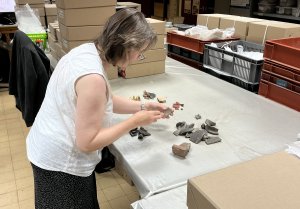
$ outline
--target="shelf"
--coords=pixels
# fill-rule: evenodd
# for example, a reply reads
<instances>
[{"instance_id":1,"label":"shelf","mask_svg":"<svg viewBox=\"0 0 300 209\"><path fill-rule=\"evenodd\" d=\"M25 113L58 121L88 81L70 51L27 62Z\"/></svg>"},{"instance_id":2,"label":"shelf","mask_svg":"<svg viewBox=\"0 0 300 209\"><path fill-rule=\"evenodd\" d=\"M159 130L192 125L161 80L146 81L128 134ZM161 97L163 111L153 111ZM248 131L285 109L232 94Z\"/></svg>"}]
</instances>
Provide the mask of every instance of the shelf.
<instances>
[{"instance_id":1,"label":"shelf","mask_svg":"<svg viewBox=\"0 0 300 209\"><path fill-rule=\"evenodd\" d=\"M300 22L300 17L296 17L291 15L285 15L277 14L269 13L253 12L253 16L254 15L262 17L266 17L275 18L282 20L284 19L287 20L291 20Z\"/></svg>"}]
</instances>

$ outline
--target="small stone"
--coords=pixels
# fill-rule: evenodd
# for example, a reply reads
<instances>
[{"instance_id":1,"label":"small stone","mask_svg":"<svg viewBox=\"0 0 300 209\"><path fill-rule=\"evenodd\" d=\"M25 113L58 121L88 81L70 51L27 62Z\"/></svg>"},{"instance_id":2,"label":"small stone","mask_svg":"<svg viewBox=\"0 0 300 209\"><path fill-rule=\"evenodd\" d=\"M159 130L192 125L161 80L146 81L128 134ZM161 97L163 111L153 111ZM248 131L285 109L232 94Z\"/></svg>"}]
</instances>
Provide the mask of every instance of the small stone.
<instances>
[{"instance_id":1,"label":"small stone","mask_svg":"<svg viewBox=\"0 0 300 209\"><path fill-rule=\"evenodd\" d=\"M173 111L174 113L173 109L172 109L168 107L165 111L164 109L164 117L168 118L169 116L173 116Z\"/></svg>"},{"instance_id":2,"label":"small stone","mask_svg":"<svg viewBox=\"0 0 300 209\"><path fill-rule=\"evenodd\" d=\"M185 134L193 132L194 128L194 124L193 123L189 125L186 124L184 127L180 128L179 136L180 135L187 135Z\"/></svg>"},{"instance_id":3,"label":"small stone","mask_svg":"<svg viewBox=\"0 0 300 209\"><path fill-rule=\"evenodd\" d=\"M139 130L138 130L140 134L142 134L144 136L150 136L151 135L145 128L141 127L140 128Z\"/></svg>"},{"instance_id":4,"label":"small stone","mask_svg":"<svg viewBox=\"0 0 300 209\"><path fill-rule=\"evenodd\" d=\"M221 138L217 137L209 137L205 139L205 143L208 145L216 143L221 142Z\"/></svg>"},{"instance_id":5,"label":"small stone","mask_svg":"<svg viewBox=\"0 0 300 209\"><path fill-rule=\"evenodd\" d=\"M144 90L143 95L144 98L147 99L153 99L157 96L153 93L151 93Z\"/></svg>"},{"instance_id":6,"label":"small stone","mask_svg":"<svg viewBox=\"0 0 300 209\"><path fill-rule=\"evenodd\" d=\"M129 98L132 100L137 101L141 101L140 96L133 96Z\"/></svg>"},{"instance_id":7,"label":"small stone","mask_svg":"<svg viewBox=\"0 0 300 209\"><path fill-rule=\"evenodd\" d=\"M162 97L157 97L158 102L161 103L166 103L166 97L164 97L160 96Z\"/></svg>"},{"instance_id":8,"label":"small stone","mask_svg":"<svg viewBox=\"0 0 300 209\"><path fill-rule=\"evenodd\" d=\"M198 115L195 115L195 119L197 120L201 119L201 115L200 114L196 114Z\"/></svg>"},{"instance_id":9,"label":"small stone","mask_svg":"<svg viewBox=\"0 0 300 209\"><path fill-rule=\"evenodd\" d=\"M185 126L186 124L186 122L182 121L184 122L178 122L176 125L177 130L178 129Z\"/></svg>"},{"instance_id":10,"label":"small stone","mask_svg":"<svg viewBox=\"0 0 300 209\"><path fill-rule=\"evenodd\" d=\"M189 143L185 143L187 142L183 143L179 145L174 144L172 147L172 151L175 155L185 158L188 153L190 149L191 144Z\"/></svg>"},{"instance_id":11,"label":"small stone","mask_svg":"<svg viewBox=\"0 0 300 209\"><path fill-rule=\"evenodd\" d=\"M218 135L218 129L212 126L206 125L205 128L205 130L209 133L214 135Z\"/></svg>"},{"instance_id":12,"label":"small stone","mask_svg":"<svg viewBox=\"0 0 300 209\"><path fill-rule=\"evenodd\" d=\"M216 124L216 123L208 119L206 119L205 123L210 126L215 126Z\"/></svg>"},{"instance_id":13,"label":"small stone","mask_svg":"<svg viewBox=\"0 0 300 209\"><path fill-rule=\"evenodd\" d=\"M191 141L197 144L201 141L202 141L203 137L207 134L207 131L205 130L199 130L197 131L192 133L190 137L190 141Z\"/></svg>"},{"instance_id":14,"label":"small stone","mask_svg":"<svg viewBox=\"0 0 300 209\"><path fill-rule=\"evenodd\" d=\"M131 130L130 129L129 134L133 137L138 135L138 129L136 128Z\"/></svg>"},{"instance_id":15,"label":"small stone","mask_svg":"<svg viewBox=\"0 0 300 209\"><path fill-rule=\"evenodd\" d=\"M140 133L138 135L138 139L142 140L144 137L144 135Z\"/></svg>"}]
</instances>

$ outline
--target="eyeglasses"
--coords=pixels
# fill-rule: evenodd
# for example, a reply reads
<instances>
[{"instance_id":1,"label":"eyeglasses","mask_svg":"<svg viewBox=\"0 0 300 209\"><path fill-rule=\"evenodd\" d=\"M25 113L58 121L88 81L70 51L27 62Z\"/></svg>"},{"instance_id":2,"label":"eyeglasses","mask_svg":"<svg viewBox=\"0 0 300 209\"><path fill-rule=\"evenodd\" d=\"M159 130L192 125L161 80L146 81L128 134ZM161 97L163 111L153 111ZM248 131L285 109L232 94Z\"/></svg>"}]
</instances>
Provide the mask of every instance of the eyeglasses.
<instances>
[{"instance_id":1,"label":"eyeglasses","mask_svg":"<svg viewBox=\"0 0 300 209\"><path fill-rule=\"evenodd\" d=\"M142 52L138 57L139 62L140 61L145 59L145 57Z\"/></svg>"}]
</instances>

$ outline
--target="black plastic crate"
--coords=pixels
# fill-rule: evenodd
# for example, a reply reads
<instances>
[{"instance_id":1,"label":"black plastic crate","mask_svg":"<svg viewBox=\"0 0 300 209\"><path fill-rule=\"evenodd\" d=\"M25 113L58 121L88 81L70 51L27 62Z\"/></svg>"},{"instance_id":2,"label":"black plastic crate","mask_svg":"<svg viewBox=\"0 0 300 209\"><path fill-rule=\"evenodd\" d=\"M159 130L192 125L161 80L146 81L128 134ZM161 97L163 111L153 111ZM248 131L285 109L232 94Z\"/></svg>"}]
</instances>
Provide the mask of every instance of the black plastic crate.
<instances>
[{"instance_id":1,"label":"black plastic crate","mask_svg":"<svg viewBox=\"0 0 300 209\"><path fill-rule=\"evenodd\" d=\"M263 59L259 60L255 60L242 55L236 53L238 44L239 45L243 46L244 51L248 51L263 52L263 46L257 44L244 41L234 41L230 42L226 42L216 43L217 47L207 44L205 45L204 54L203 65L204 67L212 70L216 73L228 76L233 78L238 79L244 83L254 84L258 84L260 80L260 77L263 63ZM229 46L234 52L227 51L222 47Z\"/></svg>"}]
</instances>

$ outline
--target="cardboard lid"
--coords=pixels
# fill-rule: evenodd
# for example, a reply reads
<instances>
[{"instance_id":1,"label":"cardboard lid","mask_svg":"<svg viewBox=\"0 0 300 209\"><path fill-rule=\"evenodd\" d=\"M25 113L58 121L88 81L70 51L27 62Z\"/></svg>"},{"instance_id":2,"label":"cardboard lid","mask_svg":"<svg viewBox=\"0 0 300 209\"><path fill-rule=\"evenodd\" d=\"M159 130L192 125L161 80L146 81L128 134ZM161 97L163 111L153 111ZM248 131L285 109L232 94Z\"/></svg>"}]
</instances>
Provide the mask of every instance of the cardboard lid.
<instances>
[{"instance_id":1,"label":"cardboard lid","mask_svg":"<svg viewBox=\"0 0 300 209\"><path fill-rule=\"evenodd\" d=\"M190 179L189 183L200 192L203 197L218 209L281 209L285 208L292 209L300 209L300 200L299 196L300 190L300 182L299 178L300 168L300 159L293 155L288 154L285 152L280 152L270 155L260 157L250 161L229 167L204 175Z\"/></svg>"}]
</instances>

